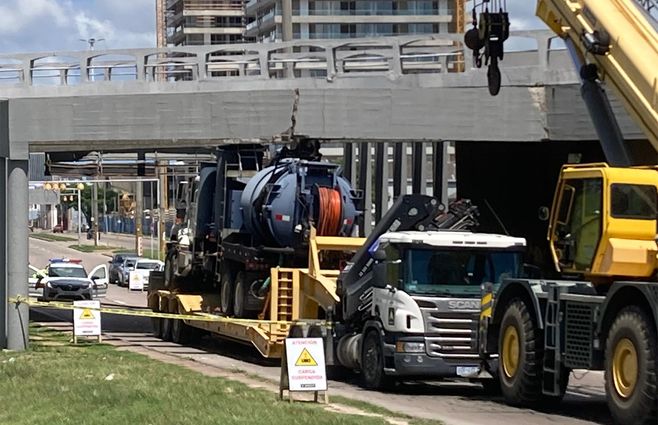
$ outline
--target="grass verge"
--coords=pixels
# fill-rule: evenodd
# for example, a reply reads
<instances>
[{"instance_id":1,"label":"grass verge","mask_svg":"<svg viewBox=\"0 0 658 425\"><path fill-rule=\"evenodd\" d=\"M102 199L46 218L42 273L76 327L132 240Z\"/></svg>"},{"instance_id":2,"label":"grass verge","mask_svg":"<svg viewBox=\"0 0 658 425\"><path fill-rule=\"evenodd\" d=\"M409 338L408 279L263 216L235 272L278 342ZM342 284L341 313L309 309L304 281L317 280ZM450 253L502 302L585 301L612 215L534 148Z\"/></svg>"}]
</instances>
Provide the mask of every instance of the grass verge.
<instances>
[{"instance_id":1,"label":"grass verge","mask_svg":"<svg viewBox=\"0 0 658 425\"><path fill-rule=\"evenodd\" d=\"M157 260L159 259L158 257L159 251L155 248L151 250L150 248L144 248L143 251L143 255L140 257L145 258ZM134 254L135 250L131 250L123 248L119 248L113 251L114 254L126 253L130 253Z\"/></svg>"},{"instance_id":2,"label":"grass verge","mask_svg":"<svg viewBox=\"0 0 658 425\"><path fill-rule=\"evenodd\" d=\"M3 396L0 423L45 425L58 424L155 424L266 424L270 425L305 424L385 424L381 418L332 413L315 404L280 402L274 393L249 388L243 384L221 378L208 377L179 366L160 363L138 354L117 350L108 345L96 344L74 346L68 345L68 336L45 328L31 327L32 347L24 352L0 352L0 392Z\"/></svg>"},{"instance_id":3,"label":"grass verge","mask_svg":"<svg viewBox=\"0 0 658 425\"><path fill-rule=\"evenodd\" d=\"M98 245L99 246L84 244L86 245L79 245L75 244L73 245L69 245L69 248L77 250L81 252L90 253L90 252L101 251L112 251L118 249L117 247Z\"/></svg>"},{"instance_id":4,"label":"grass verge","mask_svg":"<svg viewBox=\"0 0 658 425\"><path fill-rule=\"evenodd\" d=\"M75 241L78 239L76 238L48 233L30 233L29 236L36 239L47 241L53 241L57 242L62 241Z\"/></svg>"}]
</instances>

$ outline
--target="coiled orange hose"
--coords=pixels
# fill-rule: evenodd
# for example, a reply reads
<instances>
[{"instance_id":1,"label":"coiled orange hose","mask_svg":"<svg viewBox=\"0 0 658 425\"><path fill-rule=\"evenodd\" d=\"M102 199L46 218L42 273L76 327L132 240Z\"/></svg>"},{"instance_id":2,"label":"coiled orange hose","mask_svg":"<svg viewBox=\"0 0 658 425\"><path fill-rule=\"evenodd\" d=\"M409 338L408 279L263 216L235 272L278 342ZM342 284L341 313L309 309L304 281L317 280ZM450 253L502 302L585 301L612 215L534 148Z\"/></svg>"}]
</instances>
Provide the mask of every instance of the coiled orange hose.
<instances>
[{"instance_id":1,"label":"coiled orange hose","mask_svg":"<svg viewBox=\"0 0 658 425\"><path fill-rule=\"evenodd\" d=\"M323 236L335 236L339 233L342 209L340 192L332 188L321 187L318 188L319 200L319 207L320 209L318 217L318 235Z\"/></svg>"}]
</instances>

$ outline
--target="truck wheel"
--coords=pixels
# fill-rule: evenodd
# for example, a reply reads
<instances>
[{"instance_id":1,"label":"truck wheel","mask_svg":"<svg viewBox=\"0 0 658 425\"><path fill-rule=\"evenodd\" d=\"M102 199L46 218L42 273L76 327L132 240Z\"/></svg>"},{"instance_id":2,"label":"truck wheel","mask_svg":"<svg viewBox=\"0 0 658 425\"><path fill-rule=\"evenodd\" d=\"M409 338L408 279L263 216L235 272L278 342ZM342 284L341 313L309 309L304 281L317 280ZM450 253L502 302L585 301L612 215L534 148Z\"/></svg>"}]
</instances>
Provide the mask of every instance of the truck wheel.
<instances>
[{"instance_id":1,"label":"truck wheel","mask_svg":"<svg viewBox=\"0 0 658 425\"><path fill-rule=\"evenodd\" d=\"M630 306L623 309L612 324L606 341L605 356L605 378L607 403L615 422L633 424L657 424L657 403L658 399L656 382L657 354L656 330L647 316L641 309L635 306Z\"/></svg>"},{"instance_id":2,"label":"truck wheel","mask_svg":"<svg viewBox=\"0 0 658 425\"><path fill-rule=\"evenodd\" d=\"M233 314L233 286L232 275L225 265L221 280L220 301L220 308L223 313L227 316Z\"/></svg>"},{"instance_id":3,"label":"truck wheel","mask_svg":"<svg viewBox=\"0 0 658 425\"><path fill-rule=\"evenodd\" d=\"M234 292L233 309L234 316L238 318L246 318L246 301L247 291L245 279L245 273L241 271L237 275L235 279L235 285L233 289Z\"/></svg>"},{"instance_id":4,"label":"truck wheel","mask_svg":"<svg viewBox=\"0 0 658 425\"><path fill-rule=\"evenodd\" d=\"M384 358L381 339L377 330L371 330L366 335L363 341L361 361L361 371L362 385L366 388L375 390L388 389L392 387L395 381L389 376L385 375L384 370Z\"/></svg>"},{"instance_id":5,"label":"truck wheel","mask_svg":"<svg viewBox=\"0 0 658 425\"><path fill-rule=\"evenodd\" d=\"M498 345L499 360L498 375L500 380L502 393L507 403L514 405L529 405L536 404L541 398L541 337L524 302L519 299L514 299L506 308L501 324Z\"/></svg>"},{"instance_id":6,"label":"truck wheel","mask_svg":"<svg viewBox=\"0 0 658 425\"><path fill-rule=\"evenodd\" d=\"M495 396L499 396L501 393L501 385L499 379L493 378L495 379L483 379L478 381L482 385L483 391L486 395Z\"/></svg>"},{"instance_id":7,"label":"truck wheel","mask_svg":"<svg viewBox=\"0 0 658 425\"><path fill-rule=\"evenodd\" d=\"M177 261L177 252L172 248L167 255L165 260L164 275L164 284L165 288L170 290L174 289L175 277L175 269Z\"/></svg>"}]
</instances>

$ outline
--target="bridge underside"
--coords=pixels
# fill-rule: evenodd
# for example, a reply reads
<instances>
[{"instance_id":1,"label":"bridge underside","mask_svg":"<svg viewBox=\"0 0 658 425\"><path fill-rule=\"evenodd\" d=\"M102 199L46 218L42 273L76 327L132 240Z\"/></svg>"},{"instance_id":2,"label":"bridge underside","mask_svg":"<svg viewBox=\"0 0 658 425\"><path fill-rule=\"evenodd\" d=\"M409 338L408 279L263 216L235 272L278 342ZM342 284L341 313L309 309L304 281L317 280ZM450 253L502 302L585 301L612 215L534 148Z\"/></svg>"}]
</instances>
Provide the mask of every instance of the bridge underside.
<instances>
[{"instance_id":1,"label":"bridge underside","mask_svg":"<svg viewBox=\"0 0 658 425\"><path fill-rule=\"evenodd\" d=\"M262 141L267 142L289 133L294 124L294 134L326 140L415 141L505 141L520 142L597 140L594 130L580 98L578 84L560 84L535 87L504 87L498 97L490 97L483 87L444 87L427 84L406 85L371 76L367 87L320 87L332 83L313 84L318 87L296 87L289 81L280 82L291 87L251 90L200 90L172 92L122 94L112 87L113 94L55 96L11 98L8 102L11 157L26 158L27 152L86 151L170 150L178 148L212 146L223 143ZM613 101L626 137L641 139L641 135L617 102Z\"/></svg>"}]
</instances>

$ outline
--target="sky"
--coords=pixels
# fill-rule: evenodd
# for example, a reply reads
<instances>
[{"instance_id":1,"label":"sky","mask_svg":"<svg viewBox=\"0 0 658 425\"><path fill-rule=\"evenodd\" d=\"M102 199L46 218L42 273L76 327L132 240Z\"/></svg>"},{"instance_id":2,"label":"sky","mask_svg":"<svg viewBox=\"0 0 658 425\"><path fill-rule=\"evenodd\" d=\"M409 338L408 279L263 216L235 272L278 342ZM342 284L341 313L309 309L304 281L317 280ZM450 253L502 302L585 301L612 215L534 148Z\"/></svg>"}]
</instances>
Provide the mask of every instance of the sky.
<instances>
[{"instance_id":1,"label":"sky","mask_svg":"<svg viewBox=\"0 0 658 425\"><path fill-rule=\"evenodd\" d=\"M135 47L155 47L155 0L0 0L0 53L75 50L86 49L86 44L79 39L102 38L106 40L97 44L96 49L130 48ZM507 7L512 19L512 29L530 29L543 28L543 24L534 16L535 1L529 0L507 0Z\"/></svg>"}]
</instances>

